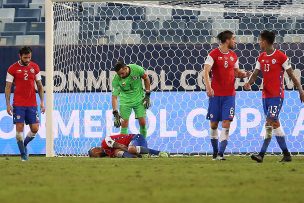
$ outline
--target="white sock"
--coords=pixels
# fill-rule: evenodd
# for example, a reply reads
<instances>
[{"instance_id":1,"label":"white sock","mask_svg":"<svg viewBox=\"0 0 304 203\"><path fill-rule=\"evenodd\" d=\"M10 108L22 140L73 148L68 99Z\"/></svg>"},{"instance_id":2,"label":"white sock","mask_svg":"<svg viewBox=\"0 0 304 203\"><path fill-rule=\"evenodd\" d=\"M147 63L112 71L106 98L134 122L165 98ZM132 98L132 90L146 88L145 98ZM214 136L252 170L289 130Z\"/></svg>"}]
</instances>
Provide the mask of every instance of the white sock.
<instances>
[{"instance_id":1,"label":"white sock","mask_svg":"<svg viewBox=\"0 0 304 203\"><path fill-rule=\"evenodd\" d=\"M31 132L31 130L27 133L27 137L35 137L36 135L36 133Z\"/></svg>"},{"instance_id":2,"label":"white sock","mask_svg":"<svg viewBox=\"0 0 304 203\"><path fill-rule=\"evenodd\" d=\"M210 135L211 139L218 139L218 129L210 129Z\"/></svg>"},{"instance_id":3,"label":"white sock","mask_svg":"<svg viewBox=\"0 0 304 203\"><path fill-rule=\"evenodd\" d=\"M229 136L229 128L222 128L222 130L220 136L220 141L227 140L228 140Z\"/></svg>"},{"instance_id":4,"label":"white sock","mask_svg":"<svg viewBox=\"0 0 304 203\"><path fill-rule=\"evenodd\" d=\"M23 132L16 132L16 140L19 141L23 141Z\"/></svg>"}]
</instances>

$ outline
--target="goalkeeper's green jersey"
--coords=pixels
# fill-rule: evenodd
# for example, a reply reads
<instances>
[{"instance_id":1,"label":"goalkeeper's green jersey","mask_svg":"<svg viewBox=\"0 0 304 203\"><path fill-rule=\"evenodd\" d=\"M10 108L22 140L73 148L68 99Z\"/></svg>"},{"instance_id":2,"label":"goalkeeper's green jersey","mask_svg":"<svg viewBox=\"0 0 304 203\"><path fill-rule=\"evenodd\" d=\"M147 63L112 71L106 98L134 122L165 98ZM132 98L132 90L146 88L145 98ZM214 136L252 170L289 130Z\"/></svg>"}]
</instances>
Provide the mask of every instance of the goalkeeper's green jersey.
<instances>
[{"instance_id":1,"label":"goalkeeper's green jersey","mask_svg":"<svg viewBox=\"0 0 304 203\"><path fill-rule=\"evenodd\" d=\"M130 72L129 76L125 78L121 78L116 74L112 82L112 94L113 96L117 96L119 97L120 105L129 105L131 106L136 105L140 102L142 102L145 95L142 82L142 77L143 77L145 73L144 68L135 64L129 64L128 67L130 68Z\"/></svg>"}]
</instances>

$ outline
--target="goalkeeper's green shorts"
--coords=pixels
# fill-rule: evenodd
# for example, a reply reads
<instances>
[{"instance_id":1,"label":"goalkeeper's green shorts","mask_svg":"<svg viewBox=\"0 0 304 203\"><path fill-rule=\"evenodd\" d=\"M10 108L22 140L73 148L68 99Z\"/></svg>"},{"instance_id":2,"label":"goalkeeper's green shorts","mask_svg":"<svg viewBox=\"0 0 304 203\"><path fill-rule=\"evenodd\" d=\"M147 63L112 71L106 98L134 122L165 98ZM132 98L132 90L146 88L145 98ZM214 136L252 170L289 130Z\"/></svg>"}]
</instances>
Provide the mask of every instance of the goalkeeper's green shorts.
<instances>
[{"instance_id":1,"label":"goalkeeper's green shorts","mask_svg":"<svg viewBox=\"0 0 304 203\"><path fill-rule=\"evenodd\" d=\"M146 117L146 110L142 102L141 102L139 103L138 104L138 105L131 106L127 105L120 105L120 113L121 117L125 120L129 120L130 114L131 116L132 109L133 109L135 113L135 117L136 119L144 117Z\"/></svg>"}]
</instances>

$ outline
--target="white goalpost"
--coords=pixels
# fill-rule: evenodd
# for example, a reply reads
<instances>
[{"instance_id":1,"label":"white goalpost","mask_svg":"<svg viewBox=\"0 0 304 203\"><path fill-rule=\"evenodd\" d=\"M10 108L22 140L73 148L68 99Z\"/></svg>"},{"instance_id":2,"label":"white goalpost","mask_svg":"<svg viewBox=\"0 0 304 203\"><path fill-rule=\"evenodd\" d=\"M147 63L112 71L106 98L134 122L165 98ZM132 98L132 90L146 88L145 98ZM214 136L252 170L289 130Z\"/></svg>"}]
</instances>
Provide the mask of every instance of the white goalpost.
<instances>
[{"instance_id":1,"label":"white goalpost","mask_svg":"<svg viewBox=\"0 0 304 203\"><path fill-rule=\"evenodd\" d=\"M45 10L50 12L45 12L45 18L46 22L45 31L46 35L45 46L46 51L44 52L46 53L45 57L46 73L46 77L45 81L46 81L45 87L46 103L47 108L46 109L46 157L52 157L56 154L54 154L54 150L53 117L52 115L53 111L53 102L54 98L53 93L53 76L54 68L53 70L54 65L53 61L54 59L53 50L53 22L54 24L53 17L53 2L50 0L46 0L45 3Z\"/></svg>"},{"instance_id":2,"label":"white goalpost","mask_svg":"<svg viewBox=\"0 0 304 203\"><path fill-rule=\"evenodd\" d=\"M65 0L45 0L46 17L46 118L46 156L86 156L89 148L100 144L101 138L120 131L113 127L111 100L112 80L114 75L113 66L118 59L123 59L127 64L135 63L144 67L152 82L152 107L147 111L148 131L148 144L152 148L176 154L207 154L211 152L209 132L209 123L206 117L208 102L202 77L202 67L208 53L217 46L216 34L224 30L232 30L236 35L238 43L235 51L240 59L240 68L252 71L260 51L258 44L258 35L264 29L276 31L276 47L286 53L291 60L296 76L303 80L301 73L304 68L304 58L303 54L304 44L304 4L279 5L275 8L244 0L233 4L216 4L216 1L188 1L187 5L184 1L129 1ZM244 80L236 79L235 87L237 91L236 102L236 117L232 124L227 153L248 153L258 151L262 141L264 118L261 99L262 80L260 77L250 92L243 91ZM304 112L293 84L285 74L285 101L280 117L283 129L287 136L289 150L295 153L304 152L304 143L303 130ZM130 120L129 133L138 133L138 127L132 113ZM281 151L274 141L268 150L275 153Z\"/></svg>"}]
</instances>

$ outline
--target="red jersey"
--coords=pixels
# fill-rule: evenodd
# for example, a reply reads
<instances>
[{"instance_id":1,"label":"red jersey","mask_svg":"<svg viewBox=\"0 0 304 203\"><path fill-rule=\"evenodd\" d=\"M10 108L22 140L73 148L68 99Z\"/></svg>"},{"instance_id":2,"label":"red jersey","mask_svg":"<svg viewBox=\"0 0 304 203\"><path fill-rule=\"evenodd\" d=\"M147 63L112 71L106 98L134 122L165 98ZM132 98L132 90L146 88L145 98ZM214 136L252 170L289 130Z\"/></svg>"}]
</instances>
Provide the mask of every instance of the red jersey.
<instances>
[{"instance_id":1,"label":"red jersey","mask_svg":"<svg viewBox=\"0 0 304 203\"><path fill-rule=\"evenodd\" d=\"M115 148L112 147L113 143L113 141L118 142L116 143L122 144L128 147L134 136L134 134L121 134L117 135L109 136L102 140L101 146L104 150L104 151L109 157L113 157L114 156Z\"/></svg>"},{"instance_id":2,"label":"red jersey","mask_svg":"<svg viewBox=\"0 0 304 203\"><path fill-rule=\"evenodd\" d=\"M258 58L255 69L261 70L263 77L263 86L262 97L264 98L268 98L279 97L284 98L284 71L290 68L291 68L288 57L281 51L275 49L273 53L269 55L268 56L266 52L261 53L259 57Z\"/></svg>"},{"instance_id":3,"label":"red jersey","mask_svg":"<svg viewBox=\"0 0 304 203\"><path fill-rule=\"evenodd\" d=\"M6 81L14 83L15 87L14 93L13 106L19 106L32 107L37 106L36 98L35 81L40 80L41 80L40 68L39 67L36 63L32 62L28 63L30 64L26 66L21 65L18 61L12 65L8 68L7 74Z\"/></svg>"},{"instance_id":4,"label":"red jersey","mask_svg":"<svg viewBox=\"0 0 304 203\"><path fill-rule=\"evenodd\" d=\"M205 62L205 64L212 66L211 71L212 76L211 81L211 86L214 91L214 96L234 96L235 94L235 68L239 68L239 62L236 53L231 50L230 50L226 53L224 53L218 48L211 50Z\"/></svg>"}]
</instances>

